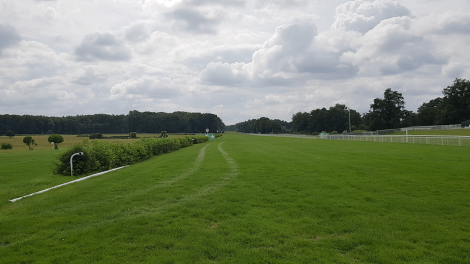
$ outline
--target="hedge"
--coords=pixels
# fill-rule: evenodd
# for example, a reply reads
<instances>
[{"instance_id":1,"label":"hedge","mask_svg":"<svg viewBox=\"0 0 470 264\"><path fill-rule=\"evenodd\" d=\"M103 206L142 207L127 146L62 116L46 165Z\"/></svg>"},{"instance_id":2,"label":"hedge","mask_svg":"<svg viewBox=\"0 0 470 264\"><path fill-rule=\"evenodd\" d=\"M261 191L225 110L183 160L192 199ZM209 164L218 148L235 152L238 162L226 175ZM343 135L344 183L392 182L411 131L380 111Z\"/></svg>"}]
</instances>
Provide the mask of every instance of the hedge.
<instances>
[{"instance_id":1,"label":"hedge","mask_svg":"<svg viewBox=\"0 0 470 264\"><path fill-rule=\"evenodd\" d=\"M139 161L146 159L152 156L173 151L196 144L207 142L208 138L204 136L190 136L179 138L142 138L139 142L125 144L119 143L109 143L95 140L90 143L86 138L82 144L74 146L58 157L58 161L55 163L54 174L70 175L70 158L74 153L83 152L83 155L78 155L73 158L73 175L79 175L108 170L114 168L132 164Z\"/></svg>"}]
</instances>

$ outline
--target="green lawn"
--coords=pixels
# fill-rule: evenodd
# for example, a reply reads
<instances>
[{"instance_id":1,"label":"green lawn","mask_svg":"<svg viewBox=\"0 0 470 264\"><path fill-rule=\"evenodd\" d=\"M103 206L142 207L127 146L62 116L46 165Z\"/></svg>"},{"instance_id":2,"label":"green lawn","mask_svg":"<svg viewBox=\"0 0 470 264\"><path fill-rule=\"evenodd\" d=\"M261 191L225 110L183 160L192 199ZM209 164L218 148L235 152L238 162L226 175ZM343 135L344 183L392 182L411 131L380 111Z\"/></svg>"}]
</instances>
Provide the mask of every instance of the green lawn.
<instances>
[{"instance_id":1,"label":"green lawn","mask_svg":"<svg viewBox=\"0 0 470 264\"><path fill-rule=\"evenodd\" d=\"M234 134L230 133L216 140L155 157L123 169L59 188L12 203L7 201L24 193L34 192L71 179L51 174L52 151L0 152L0 263L296 263L470 263L470 186L468 167L470 148L464 147L266 137Z\"/></svg>"}]
</instances>

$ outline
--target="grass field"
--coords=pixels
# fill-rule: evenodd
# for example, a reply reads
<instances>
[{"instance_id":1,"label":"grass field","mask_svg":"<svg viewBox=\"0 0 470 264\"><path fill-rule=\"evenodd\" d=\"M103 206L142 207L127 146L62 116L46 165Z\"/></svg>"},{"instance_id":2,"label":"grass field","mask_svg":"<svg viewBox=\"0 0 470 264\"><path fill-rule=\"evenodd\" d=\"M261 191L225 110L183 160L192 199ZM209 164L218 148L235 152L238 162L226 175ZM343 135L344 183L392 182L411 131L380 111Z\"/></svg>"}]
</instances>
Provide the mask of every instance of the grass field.
<instances>
[{"instance_id":1,"label":"grass field","mask_svg":"<svg viewBox=\"0 0 470 264\"><path fill-rule=\"evenodd\" d=\"M267 137L233 134L227 134L215 141L186 148L138 163L126 168L56 189L12 203L7 201L22 194L41 190L73 178L52 175L50 163L56 154L53 150L31 151L2 151L0 157L0 263L298 263L470 263L470 186L468 167L470 148L462 147Z\"/></svg>"}]
</instances>

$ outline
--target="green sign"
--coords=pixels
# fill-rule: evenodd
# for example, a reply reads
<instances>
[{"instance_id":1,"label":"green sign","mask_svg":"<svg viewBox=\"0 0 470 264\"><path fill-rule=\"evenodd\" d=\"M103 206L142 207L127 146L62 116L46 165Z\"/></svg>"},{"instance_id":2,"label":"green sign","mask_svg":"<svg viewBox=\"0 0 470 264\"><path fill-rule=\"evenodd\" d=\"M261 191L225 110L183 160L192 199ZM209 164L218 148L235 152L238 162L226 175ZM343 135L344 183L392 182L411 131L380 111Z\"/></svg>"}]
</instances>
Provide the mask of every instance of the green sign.
<instances>
[{"instance_id":1,"label":"green sign","mask_svg":"<svg viewBox=\"0 0 470 264\"><path fill-rule=\"evenodd\" d=\"M206 134L205 136L209 137L209 140L215 140L216 138L215 134Z\"/></svg>"}]
</instances>

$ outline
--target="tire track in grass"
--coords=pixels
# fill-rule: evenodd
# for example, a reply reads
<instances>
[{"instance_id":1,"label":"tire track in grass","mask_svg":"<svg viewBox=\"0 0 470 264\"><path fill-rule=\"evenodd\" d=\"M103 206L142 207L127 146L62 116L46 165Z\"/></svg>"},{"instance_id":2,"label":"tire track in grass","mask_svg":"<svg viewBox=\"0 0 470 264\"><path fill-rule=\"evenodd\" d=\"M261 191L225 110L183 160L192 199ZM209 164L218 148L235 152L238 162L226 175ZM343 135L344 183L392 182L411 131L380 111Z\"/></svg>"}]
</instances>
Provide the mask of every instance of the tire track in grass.
<instances>
[{"instance_id":1,"label":"tire track in grass","mask_svg":"<svg viewBox=\"0 0 470 264\"><path fill-rule=\"evenodd\" d=\"M201 188L200 190L193 194L189 194L182 198L176 200L172 199L169 201L162 202L159 206L151 208L142 208L145 212L150 213L162 212L168 209L178 205L184 204L202 197L206 196L219 189L229 184L238 174L238 167L235 161L223 150L222 145L225 141L220 143L217 147L219 151L223 156L227 162L230 170L215 182L209 184L205 187Z\"/></svg>"},{"instance_id":2,"label":"tire track in grass","mask_svg":"<svg viewBox=\"0 0 470 264\"><path fill-rule=\"evenodd\" d=\"M235 161L222 149L222 144L225 142L221 142L218 146L219 151L223 156L227 162L229 167L229 172L228 172L216 182L202 189L195 194L189 195L181 200L181 204L182 203L188 202L207 195L229 184L234 177L238 176L238 167Z\"/></svg>"},{"instance_id":3,"label":"tire track in grass","mask_svg":"<svg viewBox=\"0 0 470 264\"><path fill-rule=\"evenodd\" d=\"M182 205L195 200L203 197L209 195L219 189L229 184L232 180L238 176L238 167L235 161L230 157L228 153L223 150L222 145L226 141L219 143L218 147L217 147L219 151L225 159L228 164L229 170L224 175L214 182L207 185L196 192L192 194L188 194L183 197L178 199L173 197L160 202L156 206L148 207L144 207L134 208L128 211L119 212L119 216L116 216L111 219L104 221L109 223L121 220L138 217L150 214L161 213L179 205ZM201 154L201 156L198 156L198 160L200 159L202 164L203 156L205 154ZM178 179L183 176L187 177L188 175L184 174L178 177ZM201 149L200 153L204 153ZM196 167L199 168L200 164Z\"/></svg>"},{"instance_id":4,"label":"tire track in grass","mask_svg":"<svg viewBox=\"0 0 470 264\"><path fill-rule=\"evenodd\" d=\"M200 150L198 155L193 166L177 176L168 180L163 181L159 182L154 185L153 185L141 190L132 192L131 196L135 197L138 197L146 194L159 188L169 187L175 183L188 177L194 173L199 170L205 158L205 152L207 147L212 144L207 144Z\"/></svg>"},{"instance_id":5,"label":"tire track in grass","mask_svg":"<svg viewBox=\"0 0 470 264\"><path fill-rule=\"evenodd\" d=\"M189 176L195 172L200 168L203 161L204 161L205 156L205 152L206 148L211 144L208 144L202 148L199 153L196 159L194 166L187 171L176 177L166 181L163 181L157 184L157 186L166 186L171 185L176 182L188 177Z\"/></svg>"}]
</instances>

